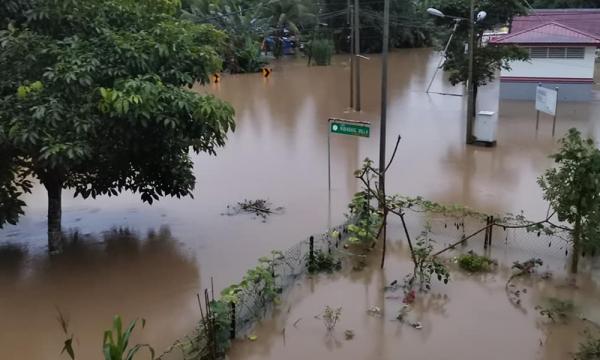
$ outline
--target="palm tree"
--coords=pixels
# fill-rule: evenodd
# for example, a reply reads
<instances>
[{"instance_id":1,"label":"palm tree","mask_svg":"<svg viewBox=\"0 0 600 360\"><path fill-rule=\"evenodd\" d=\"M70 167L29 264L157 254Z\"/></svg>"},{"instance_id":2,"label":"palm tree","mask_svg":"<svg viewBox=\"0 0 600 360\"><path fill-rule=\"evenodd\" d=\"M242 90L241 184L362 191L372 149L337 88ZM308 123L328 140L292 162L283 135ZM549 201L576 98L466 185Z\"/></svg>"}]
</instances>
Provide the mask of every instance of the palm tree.
<instances>
[{"instance_id":1,"label":"palm tree","mask_svg":"<svg viewBox=\"0 0 600 360\"><path fill-rule=\"evenodd\" d=\"M270 19L270 25L277 29L287 28L292 32L298 34L302 28L312 25L316 22L316 14L318 10L315 5L311 0L264 0L262 15L265 17Z\"/></svg>"}]
</instances>

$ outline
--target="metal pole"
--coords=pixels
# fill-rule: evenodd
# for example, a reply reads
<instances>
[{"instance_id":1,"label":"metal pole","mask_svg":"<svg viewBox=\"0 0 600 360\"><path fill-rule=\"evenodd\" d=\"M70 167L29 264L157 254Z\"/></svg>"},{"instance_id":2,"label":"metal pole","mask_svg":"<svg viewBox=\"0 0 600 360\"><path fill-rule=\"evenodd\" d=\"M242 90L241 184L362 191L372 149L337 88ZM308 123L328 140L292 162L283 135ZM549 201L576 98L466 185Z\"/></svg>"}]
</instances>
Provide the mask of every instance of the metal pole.
<instances>
[{"instance_id":1,"label":"metal pole","mask_svg":"<svg viewBox=\"0 0 600 360\"><path fill-rule=\"evenodd\" d=\"M441 58L432 78L427 88L426 93L429 93L432 85L441 67L445 61L446 60L445 55L447 52L460 22L460 19L456 19L454 27L447 43L443 51Z\"/></svg>"},{"instance_id":2,"label":"metal pole","mask_svg":"<svg viewBox=\"0 0 600 360\"><path fill-rule=\"evenodd\" d=\"M332 191L331 186L331 119L329 119L328 122L327 135L328 133L328 234L331 227L331 195Z\"/></svg>"},{"instance_id":3,"label":"metal pole","mask_svg":"<svg viewBox=\"0 0 600 360\"><path fill-rule=\"evenodd\" d=\"M352 0L348 0L349 12L350 34L350 108L353 109L354 107L354 58L355 54L354 45L354 19L353 8L350 2Z\"/></svg>"},{"instance_id":4,"label":"metal pole","mask_svg":"<svg viewBox=\"0 0 600 360\"><path fill-rule=\"evenodd\" d=\"M468 82L468 94L466 134L466 144L473 144L472 128L473 130L473 114L475 110L474 97L474 60L475 34L474 24L475 26L474 17L475 17L474 10L474 0L471 0L470 5L469 30L469 53Z\"/></svg>"},{"instance_id":5,"label":"metal pole","mask_svg":"<svg viewBox=\"0 0 600 360\"><path fill-rule=\"evenodd\" d=\"M556 104L555 112L553 120L552 137L556 136L555 135L556 123L557 119L558 105L557 105ZM555 87L555 89L557 93L557 104L558 104L558 95L559 87Z\"/></svg>"},{"instance_id":6,"label":"metal pole","mask_svg":"<svg viewBox=\"0 0 600 360\"><path fill-rule=\"evenodd\" d=\"M389 28L389 0L384 0L383 38L382 59L381 88L381 110L380 133L380 144L379 165L380 181L379 185L381 193L385 193L385 178L386 156L386 136L387 114L387 91L388 63Z\"/></svg>"},{"instance_id":7,"label":"metal pole","mask_svg":"<svg viewBox=\"0 0 600 360\"><path fill-rule=\"evenodd\" d=\"M538 109L536 116L536 132L537 132L539 128L540 112Z\"/></svg>"},{"instance_id":8,"label":"metal pole","mask_svg":"<svg viewBox=\"0 0 600 360\"><path fill-rule=\"evenodd\" d=\"M361 88L360 65L360 58L357 56L361 53L360 44L360 14L359 0L354 0L354 29L355 51L356 56L355 63L355 67L356 75L355 73L356 83L356 92L355 111L361 111Z\"/></svg>"}]
</instances>

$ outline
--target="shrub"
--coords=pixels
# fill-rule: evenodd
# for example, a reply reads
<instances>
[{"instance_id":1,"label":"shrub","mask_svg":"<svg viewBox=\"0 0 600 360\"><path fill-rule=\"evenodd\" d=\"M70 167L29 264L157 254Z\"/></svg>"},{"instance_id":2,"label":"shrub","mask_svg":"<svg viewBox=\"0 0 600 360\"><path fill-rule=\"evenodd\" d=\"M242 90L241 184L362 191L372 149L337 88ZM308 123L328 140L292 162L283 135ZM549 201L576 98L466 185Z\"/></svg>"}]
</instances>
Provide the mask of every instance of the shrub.
<instances>
[{"instance_id":1,"label":"shrub","mask_svg":"<svg viewBox=\"0 0 600 360\"><path fill-rule=\"evenodd\" d=\"M600 337L596 336L592 336L589 332L586 332L586 338L583 342L579 344L579 348L577 352L574 356L574 360L596 360L600 359Z\"/></svg>"},{"instance_id":2,"label":"shrub","mask_svg":"<svg viewBox=\"0 0 600 360\"><path fill-rule=\"evenodd\" d=\"M330 65L333 52L334 48L334 45L332 41L328 39L319 39L312 41L310 47L312 56L316 64L320 66Z\"/></svg>"},{"instance_id":3,"label":"shrub","mask_svg":"<svg viewBox=\"0 0 600 360\"><path fill-rule=\"evenodd\" d=\"M330 272L341 269L341 261L331 254L325 252L321 250L314 251L312 260L311 262L310 255L311 254L307 254L307 266L309 273Z\"/></svg>"},{"instance_id":4,"label":"shrub","mask_svg":"<svg viewBox=\"0 0 600 360\"><path fill-rule=\"evenodd\" d=\"M575 307L573 302L569 300L563 300L556 298L552 297L547 299L545 305L537 308L540 312L540 315L544 316L548 318L553 322L560 321L566 321L569 317L574 311Z\"/></svg>"},{"instance_id":5,"label":"shrub","mask_svg":"<svg viewBox=\"0 0 600 360\"><path fill-rule=\"evenodd\" d=\"M479 255L471 251L470 250L467 254L463 254L458 257L458 263L461 269L471 273L482 272L486 272L491 271L493 266L496 265L496 262L488 257Z\"/></svg>"}]
</instances>

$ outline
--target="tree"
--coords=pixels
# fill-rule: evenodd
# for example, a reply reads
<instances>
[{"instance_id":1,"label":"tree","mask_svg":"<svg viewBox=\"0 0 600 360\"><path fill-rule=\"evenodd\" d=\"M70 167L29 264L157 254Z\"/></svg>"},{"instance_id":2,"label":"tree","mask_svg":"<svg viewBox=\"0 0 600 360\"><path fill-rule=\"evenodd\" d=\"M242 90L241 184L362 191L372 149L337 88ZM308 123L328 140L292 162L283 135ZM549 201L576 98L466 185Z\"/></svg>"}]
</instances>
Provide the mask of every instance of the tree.
<instances>
[{"instance_id":1,"label":"tree","mask_svg":"<svg viewBox=\"0 0 600 360\"><path fill-rule=\"evenodd\" d=\"M320 9L316 9L312 0L265 0L262 4L262 15L269 18L272 26L277 29L287 28L292 32L298 34L303 28L315 24L316 20L316 15Z\"/></svg>"},{"instance_id":2,"label":"tree","mask_svg":"<svg viewBox=\"0 0 600 360\"><path fill-rule=\"evenodd\" d=\"M578 130L571 129L565 138L561 139L562 146L558 153L551 156L559 167L548 170L538 181L544 192L544 197L556 212L560 221L566 221L574 226L571 232L573 246L571 268L572 273L577 273L579 257L584 251L593 252L600 247L600 152L592 139L583 140Z\"/></svg>"},{"instance_id":3,"label":"tree","mask_svg":"<svg viewBox=\"0 0 600 360\"><path fill-rule=\"evenodd\" d=\"M510 24L514 16L526 14L526 9L521 0L480 0L475 2L476 12L485 11L487 15L484 21L477 22L475 26L476 41L478 45L474 46L474 97L472 101L476 104L477 88L494 80L500 69L510 70L510 61L525 61L529 59L527 51L516 46L482 46L483 33L487 30L492 30L501 26ZM467 83L469 75L469 57L464 45L468 43L469 25L468 21L462 21L457 29L454 39L445 55L446 61L443 66L444 70L449 73L449 79L452 84ZM430 5L448 15L460 17L469 19L470 13L470 0L431 0ZM444 43L448 38L450 29L454 26L453 22L444 18L436 18L436 24L441 27L445 27L446 32L438 32ZM476 105L472 110L476 111Z\"/></svg>"},{"instance_id":4,"label":"tree","mask_svg":"<svg viewBox=\"0 0 600 360\"><path fill-rule=\"evenodd\" d=\"M208 95L200 95L185 89L197 82L207 82L211 73L220 69L220 55L226 35L207 25L198 25L177 19L179 0L13 0L0 6L0 180L0 225L16 222L26 204L19 197L31 188L30 177L37 178L48 191L48 242L50 252L62 249L61 194L63 189L75 189L75 196L94 197L101 195L115 196L124 191L139 193L144 202L151 203L163 196L191 196L195 183L189 151L214 153L218 147L224 146L227 133L234 128L233 109L226 103Z\"/></svg>"},{"instance_id":5,"label":"tree","mask_svg":"<svg viewBox=\"0 0 600 360\"><path fill-rule=\"evenodd\" d=\"M204 3L192 4L186 9L182 10L182 18L198 23L209 23L228 34L227 48L224 55L225 66L233 73L250 72L258 72L266 63L260 52L262 39L270 32L269 20L259 16L263 5L256 1L240 0L223 0L205 5Z\"/></svg>"}]
</instances>

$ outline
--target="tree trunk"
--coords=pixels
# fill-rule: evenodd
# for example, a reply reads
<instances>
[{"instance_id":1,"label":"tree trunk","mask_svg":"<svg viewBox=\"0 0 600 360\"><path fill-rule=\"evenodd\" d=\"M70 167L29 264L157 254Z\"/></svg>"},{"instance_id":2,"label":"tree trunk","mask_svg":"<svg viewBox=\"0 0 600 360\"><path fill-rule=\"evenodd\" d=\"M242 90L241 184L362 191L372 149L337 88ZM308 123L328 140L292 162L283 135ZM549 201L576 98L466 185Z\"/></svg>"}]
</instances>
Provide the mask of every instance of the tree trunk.
<instances>
[{"instance_id":1,"label":"tree trunk","mask_svg":"<svg viewBox=\"0 0 600 360\"><path fill-rule=\"evenodd\" d=\"M61 196L62 192L62 181L56 176L49 175L45 180L44 183L48 193L48 246L49 252L59 252L63 250L63 243L61 222L62 216Z\"/></svg>"},{"instance_id":2,"label":"tree trunk","mask_svg":"<svg viewBox=\"0 0 600 360\"><path fill-rule=\"evenodd\" d=\"M578 215L576 219L575 225L573 233L573 247L571 265L571 272L575 275L578 271L578 266L580 253L581 233L581 217Z\"/></svg>"}]
</instances>

